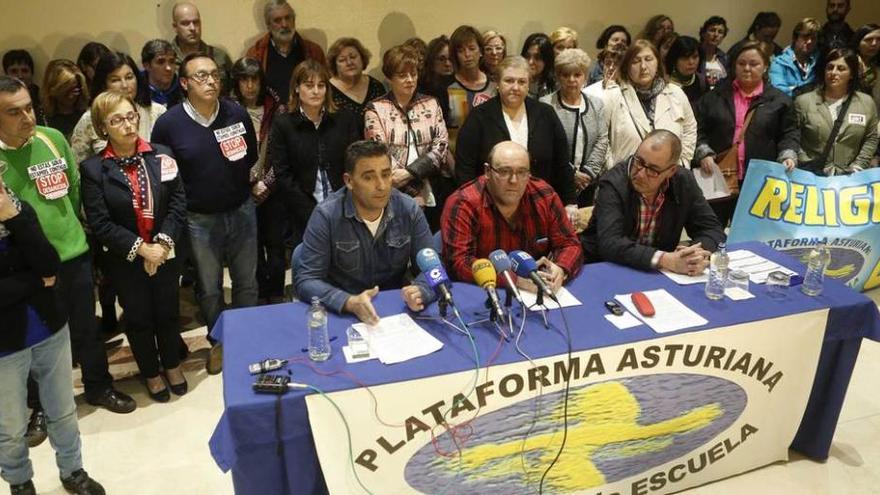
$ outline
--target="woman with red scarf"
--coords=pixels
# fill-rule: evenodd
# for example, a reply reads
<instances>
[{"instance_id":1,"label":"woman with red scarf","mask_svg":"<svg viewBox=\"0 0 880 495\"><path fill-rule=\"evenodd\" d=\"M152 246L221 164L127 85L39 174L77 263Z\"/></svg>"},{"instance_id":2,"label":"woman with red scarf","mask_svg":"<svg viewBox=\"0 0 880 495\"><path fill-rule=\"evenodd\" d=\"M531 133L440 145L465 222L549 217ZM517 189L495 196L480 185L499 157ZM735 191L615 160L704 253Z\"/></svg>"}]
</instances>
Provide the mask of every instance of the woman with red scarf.
<instances>
[{"instance_id":1,"label":"woman with red scarf","mask_svg":"<svg viewBox=\"0 0 880 495\"><path fill-rule=\"evenodd\" d=\"M151 398L159 402L166 402L171 398L165 380L176 395L187 393L187 382L181 370L178 350L179 318L178 279L180 270L174 258L175 243L183 233L186 210L185 196L176 163L169 149L143 140L138 134L139 114L135 103L129 95L117 92L103 92L92 102L91 115L94 128L108 143L105 149L81 164L83 204L91 230L110 257L107 268L116 287L125 315L127 337ZM159 373L160 365L166 374L164 379Z\"/></svg>"}]
</instances>

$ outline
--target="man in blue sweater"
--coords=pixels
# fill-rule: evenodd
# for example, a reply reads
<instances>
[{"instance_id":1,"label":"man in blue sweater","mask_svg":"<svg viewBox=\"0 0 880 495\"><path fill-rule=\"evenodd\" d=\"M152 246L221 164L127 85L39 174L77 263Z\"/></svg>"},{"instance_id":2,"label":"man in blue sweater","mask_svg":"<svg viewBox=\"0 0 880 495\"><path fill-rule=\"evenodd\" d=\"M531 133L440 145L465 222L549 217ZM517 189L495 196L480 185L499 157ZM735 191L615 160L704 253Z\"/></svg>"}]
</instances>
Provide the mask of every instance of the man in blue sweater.
<instances>
[{"instance_id":1,"label":"man in blue sweater","mask_svg":"<svg viewBox=\"0 0 880 495\"><path fill-rule=\"evenodd\" d=\"M255 205L251 197L249 170L257 159L257 137L248 113L240 106L230 100L220 99L222 74L214 61L208 54L200 52L188 55L183 59L179 71L180 84L186 96L180 105L173 107L156 121L151 141L169 146L174 152L187 196L189 238L198 278L197 299L210 331L223 307L222 275L224 262L228 266L232 283L232 307L254 306L257 300L256 265L257 258ZM214 374L222 370L222 350L215 344L208 361L208 372Z\"/></svg>"}]
</instances>

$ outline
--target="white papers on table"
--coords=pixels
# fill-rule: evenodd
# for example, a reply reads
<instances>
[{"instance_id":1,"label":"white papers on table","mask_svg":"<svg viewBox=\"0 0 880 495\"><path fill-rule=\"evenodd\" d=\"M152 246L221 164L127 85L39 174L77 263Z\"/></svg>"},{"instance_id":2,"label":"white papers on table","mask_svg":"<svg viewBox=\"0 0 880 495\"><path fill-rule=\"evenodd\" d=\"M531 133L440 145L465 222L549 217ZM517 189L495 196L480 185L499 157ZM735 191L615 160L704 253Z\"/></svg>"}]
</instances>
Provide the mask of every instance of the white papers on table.
<instances>
[{"instance_id":1,"label":"white papers on table","mask_svg":"<svg viewBox=\"0 0 880 495\"><path fill-rule=\"evenodd\" d=\"M728 253L730 259L729 270L739 270L744 271L749 274L749 278L752 283L765 283L769 274L774 271L782 271L789 275L795 275L795 272L761 256L747 250L736 250Z\"/></svg>"},{"instance_id":2,"label":"white papers on table","mask_svg":"<svg viewBox=\"0 0 880 495\"><path fill-rule=\"evenodd\" d=\"M708 280L708 269L705 269L701 274L692 276L684 274L680 274L665 270L661 270L662 273L679 285L687 285L701 283L706 283Z\"/></svg>"},{"instance_id":3,"label":"white papers on table","mask_svg":"<svg viewBox=\"0 0 880 495\"><path fill-rule=\"evenodd\" d=\"M631 313L625 311L622 315L618 316L613 314L608 314L604 315L607 320L613 324L619 329L623 330L644 324Z\"/></svg>"},{"instance_id":4,"label":"white papers on table","mask_svg":"<svg viewBox=\"0 0 880 495\"><path fill-rule=\"evenodd\" d=\"M651 302L655 310L655 315L651 317L644 316L639 313L632 301L631 294L618 295L614 296L627 310L643 321L658 333L665 333L707 324L708 321L676 299L676 298L663 289L643 292Z\"/></svg>"},{"instance_id":5,"label":"white papers on table","mask_svg":"<svg viewBox=\"0 0 880 495\"><path fill-rule=\"evenodd\" d=\"M403 313L382 318L374 327L360 322L351 326L363 335L369 344L371 356L378 357L383 364L392 364L402 362L432 353L442 348L443 344L423 329L407 314Z\"/></svg>"},{"instance_id":6,"label":"white papers on table","mask_svg":"<svg viewBox=\"0 0 880 495\"><path fill-rule=\"evenodd\" d=\"M560 304L558 305L547 297L545 293L544 298L544 304L541 306L536 305L537 298L537 294L525 290L519 289L524 303L532 311L539 311L543 309L549 310L558 309L560 305L561 307L578 306L582 304L573 294L564 287L561 287L555 294Z\"/></svg>"},{"instance_id":7,"label":"white papers on table","mask_svg":"<svg viewBox=\"0 0 880 495\"><path fill-rule=\"evenodd\" d=\"M789 275L795 275L795 272L750 251L746 250L736 250L728 253L730 261L729 266L730 270L740 270L748 273L751 282L760 284L765 282L770 272L775 271L782 271ZM661 272L679 285L687 285L701 283L706 283L708 280L708 267L701 274L693 276L679 274L663 270Z\"/></svg>"}]
</instances>

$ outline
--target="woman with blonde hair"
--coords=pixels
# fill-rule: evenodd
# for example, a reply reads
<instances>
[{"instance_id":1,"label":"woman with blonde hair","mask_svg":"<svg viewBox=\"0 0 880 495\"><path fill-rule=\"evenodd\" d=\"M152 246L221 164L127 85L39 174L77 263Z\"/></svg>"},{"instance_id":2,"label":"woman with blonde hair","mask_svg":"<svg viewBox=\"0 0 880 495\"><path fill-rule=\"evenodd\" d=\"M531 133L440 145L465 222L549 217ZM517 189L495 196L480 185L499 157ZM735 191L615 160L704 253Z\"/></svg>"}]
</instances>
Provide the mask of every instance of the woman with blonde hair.
<instances>
[{"instance_id":1,"label":"woman with blonde hair","mask_svg":"<svg viewBox=\"0 0 880 495\"><path fill-rule=\"evenodd\" d=\"M555 74L560 90L539 99L553 107L565 131L567 139L568 163L573 168L579 206L593 205L592 188L588 189L604 171L608 144L608 124L604 114L604 104L602 99L586 94L584 86L590 64L590 58L583 50L575 48L564 50L557 55L554 66Z\"/></svg>"},{"instance_id":2,"label":"woman with blonde hair","mask_svg":"<svg viewBox=\"0 0 880 495\"><path fill-rule=\"evenodd\" d=\"M63 133L65 138L69 138L74 128L82 115L88 108L89 98L88 85L85 77L79 67L72 61L65 59L60 59L49 62L44 76L42 88L42 107L48 126L56 129Z\"/></svg>"},{"instance_id":3,"label":"woman with blonde hair","mask_svg":"<svg viewBox=\"0 0 880 495\"><path fill-rule=\"evenodd\" d=\"M157 402L167 402L170 398L169 387L175 395L184 395L189 387L180 366L179 343L179 268L174 256L175 245L185 233L186 211L186 198L176 162L169 147L147 142L137 133L140 118L136 101L128 93L110 91L99 94L90 107L94 130L108 142L101 153L90 158L81 164L83 205L91 231L108 252L107 268L126 316L126 333L149 395Z\"/></svg>"},{"instance_id":4,"label":"woman with blonde hair","mask_svg":"<svg viewBox=\"0 0 880 495\"><path fill-rule=\"evenodd\" d=\"M554 53L554 58L558 56L563 50L578 47L578 33L574 30L568 27L560 27L550 33L550 40Z\"/></svg>"},{"instance_id":5,"label":"woman with blonde hair","mask_svg":"<svg viewBox=\"0 0 880 495\"><path fill-rule=\"evenodd\" d=\"M500 63L507 55L507 42L505 37L497 31L490 30L483 33L482 37L484 48L484 53L482 61L483 69L490 79L497 84L497 68Z\"/></svg>"}]
</instances>

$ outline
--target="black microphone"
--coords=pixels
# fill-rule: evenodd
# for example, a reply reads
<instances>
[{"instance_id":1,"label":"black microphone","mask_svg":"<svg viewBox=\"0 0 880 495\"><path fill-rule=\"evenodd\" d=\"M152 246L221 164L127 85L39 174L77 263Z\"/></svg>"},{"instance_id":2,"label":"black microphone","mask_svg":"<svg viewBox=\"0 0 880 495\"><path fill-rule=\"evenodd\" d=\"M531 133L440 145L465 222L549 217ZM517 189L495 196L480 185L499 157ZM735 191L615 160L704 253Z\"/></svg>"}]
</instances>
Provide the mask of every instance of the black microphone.
<instances>
[{"instance_id":1,"label":"black microphone","mask_svg":"<svg viewBox=\"0 0 880 495\"><path fill-rule=\"evenodd\" d=\"M538 288L541 291L559 305L558 300L555 295L540 276L538 272L538 267L533 257L524 251L518 250L510 252L510 258L512 267L516 274L521 277L526 277L532 280Z\"/></svg>"}]
</instances>

